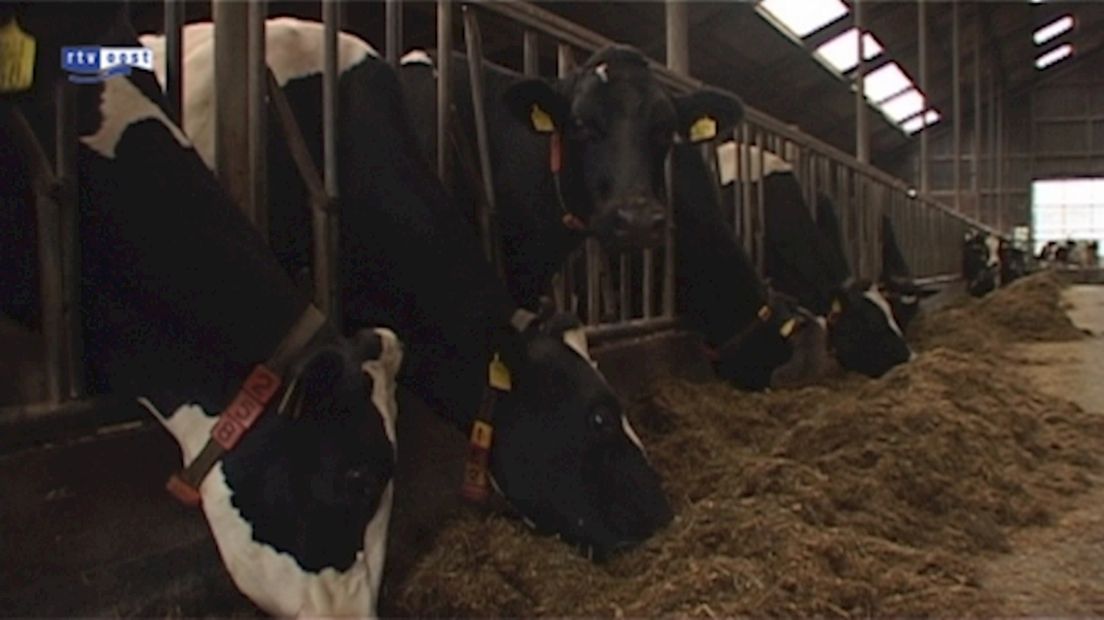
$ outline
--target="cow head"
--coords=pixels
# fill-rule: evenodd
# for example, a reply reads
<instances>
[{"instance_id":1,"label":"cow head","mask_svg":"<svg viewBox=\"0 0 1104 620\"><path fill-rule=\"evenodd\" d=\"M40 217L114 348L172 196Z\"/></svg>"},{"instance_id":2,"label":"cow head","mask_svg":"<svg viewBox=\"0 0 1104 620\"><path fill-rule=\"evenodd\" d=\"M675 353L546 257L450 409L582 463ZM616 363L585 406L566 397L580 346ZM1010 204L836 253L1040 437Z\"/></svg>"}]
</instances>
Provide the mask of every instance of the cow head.
<instances>
[{"instance_id":1,"label":"cow head","mask_svg":"<svg viewBox=\"0 0 1104 620\"><path fill-rule=\"evenodd\" d=\"M494 440L491 456L491 472L497 488L534 529L544 533L554 533L594 558L603 559L613 552L643 541L674 517L658 476L649 463L641 443L624 414L620 402L590 358L581 326L572 315L556 315L545 321L530 323L503 353L511 374L511 390L500 397L494 416Z\"/></svg>"},{"instance_id":2,"label":"cow head","mask_svg":"<svg viewBox=\"0 0 1104 620\"><path fill-rule=\"evenodd\" d=\"M290 373L283 393L274 400L232 451L209 473L200 488L202 504L224 562L236 585L259 606L273 614L361 615L374 613L382 569L392 500L396 411L393 382L402 356L398 340L388 329L364 330L349 340L335 340L312 349ZM217 418L197 405L184 405L162 421L181 446L185 462L190 462L201 450ZM147 400L145 404L161 417Z\"/></svg>"},{"instance_id":3,"label":"cow head","mask_svg":"<svg viewBox=\"0 0 1104 620\"><path fill-rule=\"evenodd\" d=\"M912 278L897 276L884 277L879 284L879 291L889 304L892 314L898 325L903 330L907 330L908 326L918 313L920 308L920 300L938 293L937 289L918 285Z\"/></svg>"},{"instance_id":4,"label":"cow head","mask_svg":"<svg viewBox=\"0 0 1104 620\"><path fill-rule=\"evenodd\" d=\"M525 80L514 85L504 93L505 103L519 120L537 132L553 133L562 145L562 169L560 185L566 208L586 223L586 229L609 247L646 244L659 240L665 213L664 160L675 140L705 140L727 131L742 118L743 108L739 100L718 91L704 89L684 95L672 95L661 86L645 58L637 49L621 45L608 47L594 54L586 63L566 77L553 83L540 80Z\"/></svg>"},{"instance_id":5,"label":"cow head","mask_svg":"<svg viewBox=\"0 0 1104 620\"><path fill-rule=\"evenodd\" d=\"M827 351L825 327L815 317L797 305L796 300L771 290L768 302L755 323L719 349L713 367L718 377L732 382L743 389L758 390L770 387L796 387L814 382L825 374L831 365Z\"/></svg>"},{"instance_id":6,"label":"cow head","mask_svg":"<svg viewBox=\"0 0 1104 620\"><path fill-rule=\"evenodd\" d=\"M894 318L888 302L876 287L867 282L851 282L833 293L832 309L827 319L830 345L838 362L844 368L873 377L879 377L895 366L909 361L914 356L905 342L901 329Z\"/></svg>"}]
</instances>

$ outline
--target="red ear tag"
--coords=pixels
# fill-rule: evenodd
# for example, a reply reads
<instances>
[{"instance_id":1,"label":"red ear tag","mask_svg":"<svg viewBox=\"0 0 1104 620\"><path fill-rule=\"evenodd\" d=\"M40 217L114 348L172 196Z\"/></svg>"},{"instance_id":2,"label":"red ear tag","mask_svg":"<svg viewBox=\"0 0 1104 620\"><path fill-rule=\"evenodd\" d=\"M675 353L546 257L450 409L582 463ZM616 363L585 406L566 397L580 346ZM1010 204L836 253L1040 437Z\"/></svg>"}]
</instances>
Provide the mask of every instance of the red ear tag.
<instances>
[{"instance_id":1,"label":"red ear tag","mask_svg":"<svg viewBox=\"0 0 1104 620\"><path fill-rule=\"evenodd\" d=\"M562 166L562 153L560 133L558 132L553 132L550 137L550 171L557 175L560 171Z\"/></svg>"}]
</instances>

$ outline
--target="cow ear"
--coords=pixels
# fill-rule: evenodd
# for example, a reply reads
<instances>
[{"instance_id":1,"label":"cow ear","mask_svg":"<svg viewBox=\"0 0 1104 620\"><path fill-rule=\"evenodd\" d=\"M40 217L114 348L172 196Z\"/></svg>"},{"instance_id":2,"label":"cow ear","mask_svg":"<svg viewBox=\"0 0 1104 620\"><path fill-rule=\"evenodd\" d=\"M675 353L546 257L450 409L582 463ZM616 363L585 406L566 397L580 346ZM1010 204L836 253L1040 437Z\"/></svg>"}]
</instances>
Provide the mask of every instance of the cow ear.
<instances>
[{"instance_id":1,"label":"cow ear","mask_svg":"<svg viewBox=\"0 0 1104 620\"><path fill-rule=\"evenodd\" d=\"M700 142L713 139L719 134L728 134L744 117L744 108L742 102L736 97L715 89L706 88L688 94L675 96L673 100L678 116L678 133L684 139L694 142Z\"/></svg>"},{"instance_id":2,"label":"cow ear","mask_svg":"<svg viewBox=\"0 0 1104 620\"><path fill-rule=\"evenodd\" d=\"M503 101L515 118L536 133L551 133L565 130L570 114L570 106L568 100L549 83L539 79L529 79L514 84L507 89L503 95Z\"/></svg>"}]
</instances>

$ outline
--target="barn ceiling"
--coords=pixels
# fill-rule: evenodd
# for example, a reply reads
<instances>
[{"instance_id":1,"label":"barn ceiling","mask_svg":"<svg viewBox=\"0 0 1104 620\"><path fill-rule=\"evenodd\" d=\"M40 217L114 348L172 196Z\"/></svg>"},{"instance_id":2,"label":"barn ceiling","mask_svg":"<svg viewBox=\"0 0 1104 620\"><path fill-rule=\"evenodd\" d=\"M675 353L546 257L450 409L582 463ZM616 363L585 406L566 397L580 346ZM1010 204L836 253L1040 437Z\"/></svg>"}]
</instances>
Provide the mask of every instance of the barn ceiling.
<instances>
[{"instance_id":1,"label":"barn ceiling","mask_svg":"<svg viewBox=\"0 0 1104 620\"><path fill-rule=\"evenodd\" d=\"M814 49L854 27L851 0L842 0L849 11L803 37L797 37L766 17L756 1L694 1L689 3L690 65L693 76L737 93L750 104L846 151L853 151L855 104L850 72L841 74L813 55ZM980 49L983 106L990 94L990 82L1009 95L1008 102L1040 81L1080 63L1099 62L1104 41L1104 2L1008 1L958 2L961 108L965 124L972 116L974 105L974 59ZM611 39L635 45L657 60L664 59L664 6L662 2L545 2L534 3ZM919 83L917 2L899 0L869 0L863 3L864 26L884 49L866 65L869 73L890 62L896 62L914 83ZM929 131L950 126L953 121L952 34L952 1L927 1L927 77L925 106L937 110L941 118ZM522 49L520 29L488 17L483 32L487 56L520 69ZM874 107L870 107L871 151L876 165L916 140ZM404 16L404 47L435 45L435 11L433 2L406 2ZM383 2L351 2L347 4L347 26L383 49ZM1072 29L1039 46L1032 39L1032 32L1066 14L1074 18ZM161 3L133 3L131 12L140 30L158 29ZM318 2L270 2L270 13L318 18ZM1074 49L1070 57L1042 70L1034 67L1037 56L1067 42ZM547 41L541 46L543 71L547 74L555 71L555 48ZM209 13L208 2L195 2L188 11L189 19L204 19ZM456 30L456 44L462 45L462 34ZM795 0L811 4L822 0Z\"/></svg>"}]
</instances>

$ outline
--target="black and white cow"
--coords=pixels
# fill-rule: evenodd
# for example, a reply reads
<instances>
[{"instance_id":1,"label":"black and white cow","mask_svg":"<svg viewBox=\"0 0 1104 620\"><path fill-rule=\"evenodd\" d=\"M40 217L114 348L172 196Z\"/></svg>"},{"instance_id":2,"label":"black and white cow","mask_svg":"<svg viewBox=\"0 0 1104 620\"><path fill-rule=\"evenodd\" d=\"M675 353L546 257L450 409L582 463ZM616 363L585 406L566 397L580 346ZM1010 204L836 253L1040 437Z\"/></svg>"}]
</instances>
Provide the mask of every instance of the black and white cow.
<instances>
[{"instance_id":1,"label":"black and white cow","mask_svg":"<svg viewBox=\"0 0 1104 620\"><path fill-rule=\"evenodd\" d=\"M891 218L887 215L882 216L882 269L879 285L883 295L889 302L894 317L902 330L907 330L908 326L920 310L920 299L936 294L938 289L918 285L914 279L912 272L898 244Z\"/></svg>"},{"instance_id":2,"label":"black and white cow","mask_svg":"<svg viewBox=\"0 0 1104 620\"><path fill-rule=\"evenodd\" d=\"M677 300L679 313L689 328L701 334L717 375L745 389L802 385L817 379L829 369L824 325L793 300L768 290L722 215L716 175L709 169L697 145L677 145L673 151L674 210L676 237Z\"/></svg>"},{"instance_id":3,"label":"black and white cow","mask_svg":"<svg viewBox=\"0 0 1104 620\"><path fill-rule=\"evenodd\" d=\"M389 329L361 330L345 339L307 302L198 157L183 132L167 118L157 81L147 71L77 86L80 290L84 359L93 390L136 397L175 438L188 465L217 437L229 442L240 412L256 415L253 425L201 480L197 495L224 563L238 588L268 613L284 616L372 616L375 612L392 499L396 408L393 382L402 357L399 341ZM53 143L53 94L62 44L138 45L118 5L8 4L0 23L15 15L21 28L37 40L33 87L23 92L5 95L0 105L19 104L43 144ZM22 256L34 256L34 206L28 153L18 150L11 125L1 130L2 207L19 227L0 227L0 245ZM23 270L0 269L0 311L28 323L39 302L36 263L28 261ZM285 371L280 390L254 367L261 362Z\"/></svg>"},{"instance_id":4,"label":"black and white cow","mask_svg":"<svg viewBox=\"0 0 1104 620\"><path fill-rule=\"evenodd\" d=\"M385 325L395 330L404 343L405 358L399 381L466 433L471 428L488 385L488 364L497 352L509 368L511 389L497 397L493 412L494 433L490 457L490 475L507 499L531 524L601 556L644 539L671 520L672 512L654 472L616 397L590 358L579 324L561 316L540 322L517 307L483 255L473 227L450 201L419 146L395 71L363 40L342 33L339 45L339 151L341 287L345 326ZM267 21L267 60L296 114L316 161L320 161L322 24L281 17ZM282 265L293 274L310 264L310 221L306 193L276 129L272 129L269 155L270 240ZM212 46L210 23L185 27L185 126L206 161L211 162ZM164 43L154 36L142 39L159 55Z\"/></svg>"},{"instance_id":5,"label":"black and white cow","mask_svg":"<svg viewBox=\"0 0 1104 620\"><path fill-rule=\"evenodd\" d=\"M663 88L638 49L617 44L600 50L563 78L553 81L529 78L491 63L484 63L484 103L489 136L501 248L510 292L521 306L534 310L569 252L591 234L608 250L653 244L661 240L665 197L664 160L676 140L701 139L728 130L742 114L741 102L718 91L705 89L685 95L673 95ZM434 69L421 57L410 56L399 72L424 144L433 144L436 108ZM462 54L453 55L453 97L462 133L475 137L467 60ZM470 177L456 166L452 191L461 204L469 204L474 193Z\"/></svg>"},{"instance_id":6,"label":"black and white cow","mask_svg":"<svg viewBox=\"0 0 1104 620\"><path fill-rule=\"evenodd\" d=\"M764 152L761 158L757 146L748 146L749 161L739 166L738 144L730 141L718 146L717 153L722 185L732 186L737 179L762 183L765 206L765 274L773 288L796 299L800 305L827 320L829 345L841 366L874 377L880 376L895 366L908 361L912 356L888 304L874 283L854 280L842 250L842 239L825 234L814 220L803 197L791 164L772 153Z\"/></svg>"},{"instance_id":7,"label":"black and white cow","mask_svg":"<svg viewBox=\"0 0 1104 620\"><path fill-rule=\"evenodd\" d=\"M977 230L967 232L964 238L962 249L962 262L963 276L966 282L968 291L972 296L981 297L1001 286L1001 269L999 248L1000 244L999 238L995 235Z\"/></svg>"}]
</instances>

